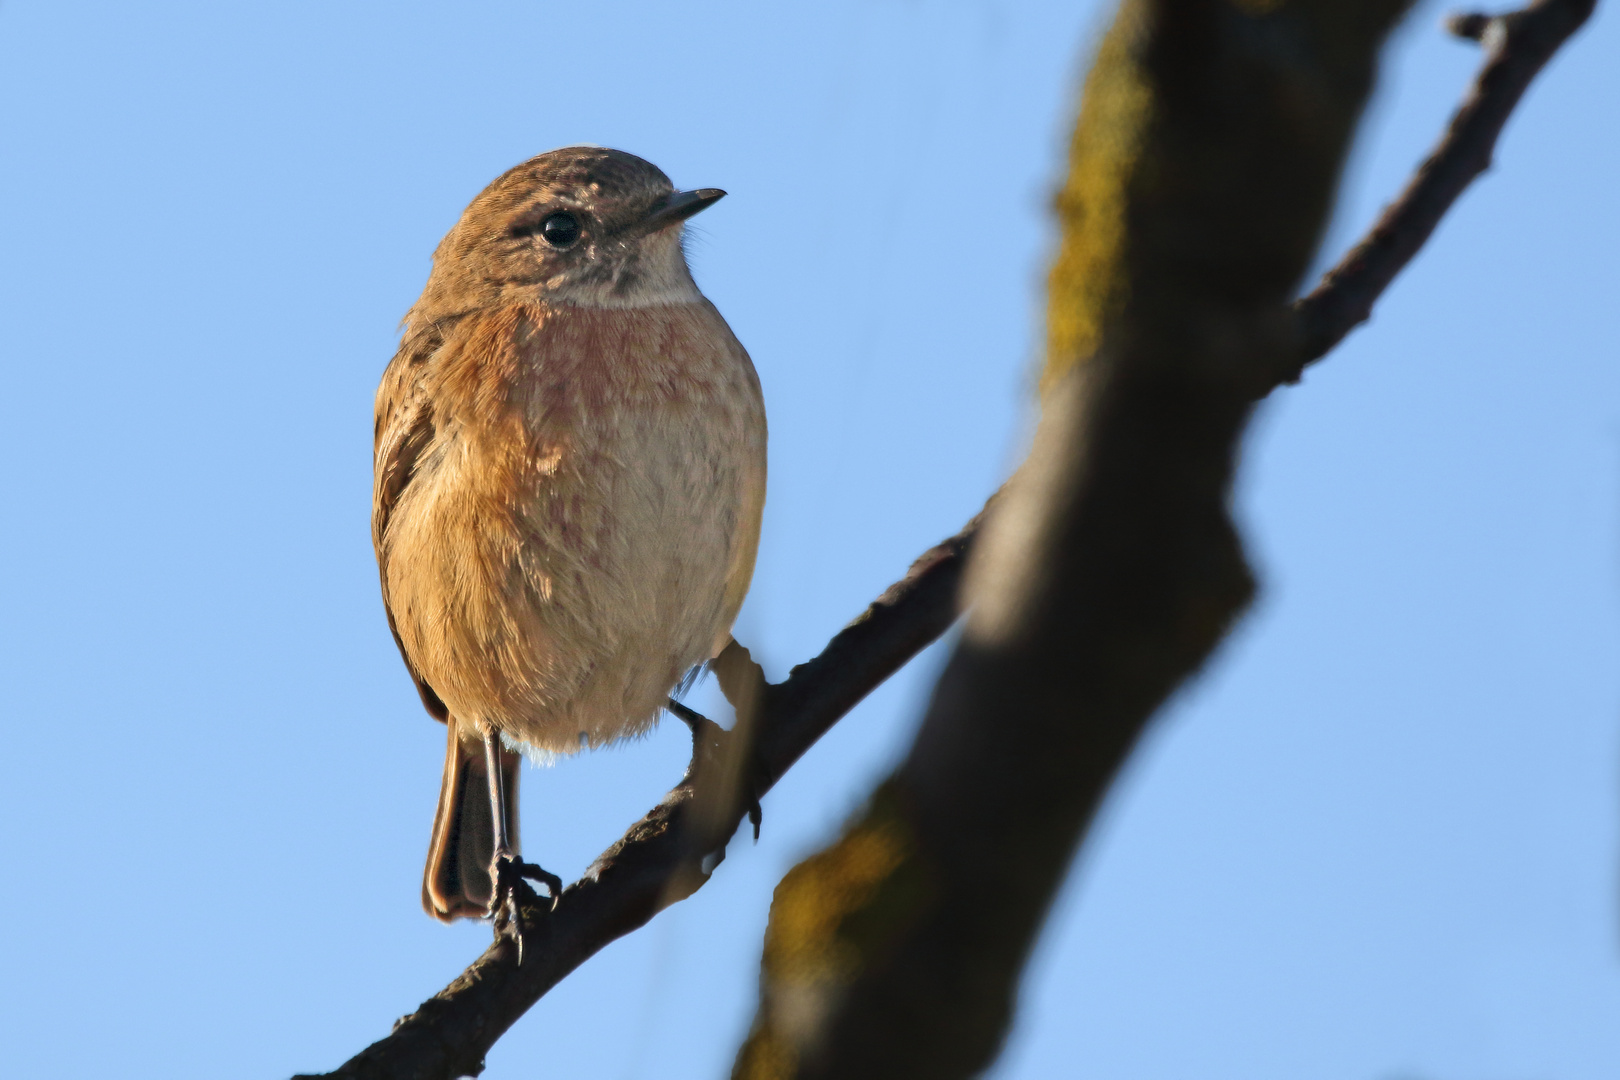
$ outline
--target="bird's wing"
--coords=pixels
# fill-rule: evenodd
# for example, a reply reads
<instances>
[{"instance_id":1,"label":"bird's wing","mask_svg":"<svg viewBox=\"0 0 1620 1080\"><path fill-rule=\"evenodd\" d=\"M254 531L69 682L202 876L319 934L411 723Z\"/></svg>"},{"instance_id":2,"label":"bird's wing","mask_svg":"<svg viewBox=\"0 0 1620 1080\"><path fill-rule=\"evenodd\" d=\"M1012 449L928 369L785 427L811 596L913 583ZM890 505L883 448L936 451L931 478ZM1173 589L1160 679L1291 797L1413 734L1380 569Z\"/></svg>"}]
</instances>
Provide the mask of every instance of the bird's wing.
<instances>
[{"instance_id":1,"label":"bird's wing","mask_svg":"<svg viewBox=\"0 0 1620 1080\"><path fill-rule=\"evenodd\" d=\"M388 593L387 552L385 541L391 513L415 474L417 462L435 435L435 419L431 403L421 386L421 375L426 363L443 339L436 333L408 336L384 373L377 395L374 442L374 487L372 535L379 568L384 603L391 632L428 713L444 722L449 710L430 685L425 682L407 654L396 627Z\"/></svg>"}]
</instances>

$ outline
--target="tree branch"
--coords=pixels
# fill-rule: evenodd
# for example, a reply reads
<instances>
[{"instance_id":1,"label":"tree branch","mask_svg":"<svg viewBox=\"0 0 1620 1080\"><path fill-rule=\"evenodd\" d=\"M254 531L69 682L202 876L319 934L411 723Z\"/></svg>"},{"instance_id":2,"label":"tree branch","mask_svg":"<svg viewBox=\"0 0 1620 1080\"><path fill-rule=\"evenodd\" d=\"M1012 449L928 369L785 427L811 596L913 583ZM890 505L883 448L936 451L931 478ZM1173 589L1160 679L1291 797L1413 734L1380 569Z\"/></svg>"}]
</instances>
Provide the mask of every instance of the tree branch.
<instances>
[{"instance_id":1,"label":"tree branch","mask_svg":"<svg viewBox=\"0 0 1620 1080\"><path fill-rule=\"evenodd\" d=\"M712 822L699 806L701 754L685 778L561 894L551 911L534 902L523 907L523 964L511 936L499 937L460 977L397 1024L392 1032L329 1074L307 1074L293 1079L442 1080L481 1073L483 1057L504 1032L553 986L605 945L645 924L654 914L701 887L715 867L702 856L736 830L743 812L736 798L723 798ZM1463 188L1488 165L1497 135L1531 79L1591 12L1595 0L1539 0L1524 11L1495 18L1467 16L1452 21L1453 32L1486 41L1488 60L1439 145L1370 233L1294 308L1301 347L1290 352L1262 393L1298 375L1368 317L1377 298L1426 240ZM931 549L813 659L794 668L784 683L746 686L747 676L720 674L727 696L739 706L739 733L752 726L755 750L754 793L763 795L841 716L952 625L964 563L990 504L959 533ZM1097 783L1111 782L1111 769Z\"/></svg>"},{"instance_id":2,"label":"tree branch","mask_svg":"<svg viewBox=\"0 0 1620 1080\"><path fill-rule=\"evenodd\" d=\"M1353 328L1369 319L1376 300L1427 241L1439 222L1471 182L1490 167L1500 132L1534 77L1594 10L1595 0L1538 0L1526 8L1498 16L1475 14L1450 16L1446 26L1452 33L1484 44L1486 59L1444 134L1396 200L1388 206L1370 232L1329 271L1315 290L1295 304L1302 342L1301 353L1281 381L1296 382L1305 367L1329 353Z\"/></svg>"},{"instance_id":3,"label":"tree branch","mask_svg":"<svg viewBox=\"0 0 1620 1080\"><path fill-rule=\"evenodd\" d=\"M700 888L719 861L713 848L734 834L744 812L735 799L727 799L718 828L708 821L698 798L705 761L699 752L685 778L559 896L551 910L535 900L521 907L523 953L521 966L513 936L501 936L456 980L396 1025L392 1032L325 1077L361 1080L442 1080L481 1073L483 1057L503 1033L548 990L605 945L645 924L654 914ZM845 713L948 628L955 618L963 560L984 516L982 511L962 531L921 555L906 574L829 642L819 656L794 668L784 683L756 685L754 794L764 794ZM738 646L728 650L720 676L728 697L740 699L738 668L757 670Z\"/></svg>"}]
</instances>

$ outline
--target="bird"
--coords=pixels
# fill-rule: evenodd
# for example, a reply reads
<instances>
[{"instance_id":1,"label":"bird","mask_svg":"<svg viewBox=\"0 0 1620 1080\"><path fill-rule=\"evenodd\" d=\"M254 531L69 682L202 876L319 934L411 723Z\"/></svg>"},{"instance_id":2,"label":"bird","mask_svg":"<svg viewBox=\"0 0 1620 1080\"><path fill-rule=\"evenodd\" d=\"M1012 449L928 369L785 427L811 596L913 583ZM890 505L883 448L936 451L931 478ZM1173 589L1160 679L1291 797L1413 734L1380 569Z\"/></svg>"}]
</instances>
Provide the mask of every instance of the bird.
<instances>
[{"instance_id":1,"label":"bird","mask_svg":"<svg viewBox=\"0 0 1620 1080\"><path fill-rule=\"evenodd\" d=\"M678 190L658 167L623 150L574 145L540 154L502 173L475 197L435 250L426 287L402 320L400 346L382 376L376 399L372 533L388 624L426 711L447 726L447 752L423 881L422 906L439 921L498 916L520 877L544 881L555 904L562 882L520 856L517 804L520 753L544 760L638 736L656 724L672 692L724 649L753 575L765 498L767 429L761 385L749 355L692 278L684 248L685 221L726 195L719 189Z\"/></svg>"}]
</instances>

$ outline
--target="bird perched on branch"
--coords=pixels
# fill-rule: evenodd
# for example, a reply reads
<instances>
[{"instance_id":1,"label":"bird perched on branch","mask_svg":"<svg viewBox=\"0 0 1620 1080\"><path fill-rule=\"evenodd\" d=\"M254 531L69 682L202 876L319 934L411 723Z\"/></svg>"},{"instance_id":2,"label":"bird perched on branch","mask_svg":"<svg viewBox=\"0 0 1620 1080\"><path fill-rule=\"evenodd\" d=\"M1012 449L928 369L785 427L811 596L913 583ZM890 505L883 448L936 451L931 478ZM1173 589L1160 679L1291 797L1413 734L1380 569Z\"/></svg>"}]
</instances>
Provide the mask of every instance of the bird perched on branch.
<instances>
[{"instance_id":1,"label":"bird perched on branch","mask_svg":"<svg viewBox=\"0 0 1620 1080\"><path fill-rule=\"evenodd\" d=\"M683 221L724 196L718 189L677 191L662 171L634 155L597 147L570 147L540 155L504 173L478 195L436 249L427 286L404 320L401 346L384 374L376 402L373 538L390 625L425 707L448 726L448 751L423 886L423 907L440 920L495 914L521 876L545 881L555 898L561 881L518 858L516 749L557 756L642 733L655 724L672 686L723 648L752 576L765 491L766 427L760 385L748 355L692 280L682 249Z\"/></svg>"}]
</instances>

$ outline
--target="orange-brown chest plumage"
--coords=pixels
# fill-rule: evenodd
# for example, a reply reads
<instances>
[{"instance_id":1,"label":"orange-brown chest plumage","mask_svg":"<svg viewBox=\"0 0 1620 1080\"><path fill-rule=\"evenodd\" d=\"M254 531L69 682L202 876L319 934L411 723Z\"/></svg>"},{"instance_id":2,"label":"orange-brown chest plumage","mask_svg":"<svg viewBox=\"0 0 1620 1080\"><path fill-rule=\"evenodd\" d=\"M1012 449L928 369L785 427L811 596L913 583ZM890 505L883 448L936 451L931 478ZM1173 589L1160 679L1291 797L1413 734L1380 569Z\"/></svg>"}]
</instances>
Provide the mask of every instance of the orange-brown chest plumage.
<instances>
[{"instance_id":1,"label":"orange-brown chest plumage","mask_svg":"<svg viewBox=\"0 0 1620 1080\"><path fill-rule=\"evenodd\" d=\"M701 300L642 307L587 307L541 302L495 306L458 318L429 351L402 350L385 375L378 397L377 488L373 530L391 622L414 674L462 725L498 730L542 751L566 752L645 730L680 675L722 648L751 576L764 493L766 431L759 385L748 357L711 304Z\"/></svg>"}]
</instances>

